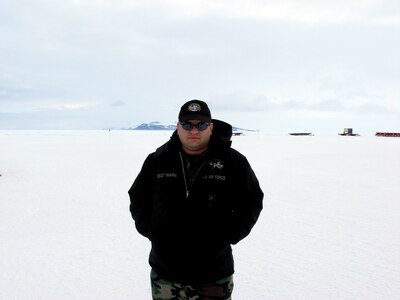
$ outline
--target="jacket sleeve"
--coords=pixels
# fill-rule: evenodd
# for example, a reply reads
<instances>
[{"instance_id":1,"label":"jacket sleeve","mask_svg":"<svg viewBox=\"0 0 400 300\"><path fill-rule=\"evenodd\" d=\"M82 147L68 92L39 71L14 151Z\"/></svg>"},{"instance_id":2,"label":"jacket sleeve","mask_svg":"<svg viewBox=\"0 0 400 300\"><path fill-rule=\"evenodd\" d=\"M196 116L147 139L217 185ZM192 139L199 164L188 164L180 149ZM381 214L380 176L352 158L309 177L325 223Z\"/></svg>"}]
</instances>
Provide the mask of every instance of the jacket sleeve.
<instances>
[{"instance_id":1,"label":"jacket sleeve","mask_svg":"<svg viewBox=\"0 0 400 300\"><path fill-rule=\"evenodd\" d=\"M153 176L153 154L150 154L146 159L143 165L141 170L128 192L130 199L130 211L133 219L134 219L136 228L139 233L146 237L149 237L148 232L149 224L151 215L152 205Z\"/></svg>"},{"instance_id":2,"label":"jacket sleeve","mask_svg":"<svg viewBox=\"0 0 400 300\"><path fill-rule=\"evenodd\" d=\"M230 243L233 244L237 243L248 235L255 224L263 207L263 199L264 195L260 187L259 182L247 159L237 152L238 157L235 160L234 181L233 179L234 185L232 197L232 208L231 219L229 233L230 231Z\"/></svg>"}]
</instances>

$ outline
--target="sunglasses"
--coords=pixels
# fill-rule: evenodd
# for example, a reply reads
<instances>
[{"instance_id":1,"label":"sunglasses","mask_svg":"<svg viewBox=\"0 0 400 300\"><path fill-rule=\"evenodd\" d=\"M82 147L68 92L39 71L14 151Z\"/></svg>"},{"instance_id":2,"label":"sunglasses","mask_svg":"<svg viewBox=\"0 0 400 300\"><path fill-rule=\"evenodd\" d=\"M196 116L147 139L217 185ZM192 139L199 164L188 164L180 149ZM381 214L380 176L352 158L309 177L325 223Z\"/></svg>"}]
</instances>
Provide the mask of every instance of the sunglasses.
<instances>
[{"instance_id":1,"label":"sunglasses","mask_svg":"<svg viewBox=\"0 0 400 300\"><path fill-rule=\"evenodd\" d=\"M198 131L202 131L206 130L210 123L201 122L197 124L193 124L189 122L180 122L181 125L184 130L191 131L195 126Z\"/></svg>"}]
</instances>

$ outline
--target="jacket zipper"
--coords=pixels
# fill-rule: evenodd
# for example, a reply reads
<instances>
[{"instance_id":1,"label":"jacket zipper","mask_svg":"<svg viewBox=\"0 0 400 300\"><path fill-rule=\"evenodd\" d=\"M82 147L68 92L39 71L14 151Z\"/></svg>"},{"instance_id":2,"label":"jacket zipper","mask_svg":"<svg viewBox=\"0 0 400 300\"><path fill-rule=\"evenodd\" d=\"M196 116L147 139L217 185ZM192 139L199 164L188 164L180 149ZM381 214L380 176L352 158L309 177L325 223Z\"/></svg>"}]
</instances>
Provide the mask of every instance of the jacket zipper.
<instances>
[{"instance_id":1,"label":"jacket zipper","mask_svg":"<svg viewBox=\"0 0 400 300\"><path fill-rule=\"evenodd\" d=\"M181 152L179 152L179 154L181 162L182 169L184 182L185 186L186 194L186 199L188 199L190 193L190 189L192 186L199 173L206 163L207 162L207 158L198 169L193 178L192 183L189 187L188 181L186 175L186 168L185 166L183 157Z\"/></svg>"}]
</instances>

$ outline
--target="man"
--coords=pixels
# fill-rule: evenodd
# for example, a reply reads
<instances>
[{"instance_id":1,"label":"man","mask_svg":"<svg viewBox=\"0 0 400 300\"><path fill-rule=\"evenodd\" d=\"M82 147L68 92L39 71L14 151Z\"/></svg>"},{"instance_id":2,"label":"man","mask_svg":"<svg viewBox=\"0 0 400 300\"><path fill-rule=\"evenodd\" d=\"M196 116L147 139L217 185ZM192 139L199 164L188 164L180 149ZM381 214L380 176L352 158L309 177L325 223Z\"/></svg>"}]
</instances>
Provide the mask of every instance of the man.
<instances>
[{"instance_id":1,"label":"man","mask_svg":"<svg viewBox=\"0 0 400 300\"><path fill-rule=\"evenodd\" d=\"M130 210L138 232L149 239L152 245L149 260L151 267L152 299L231 299L233 284L234 265L231 244L235 244L248 235L256 222L262 208L263 193L256 177L246 158L231 147L232 126L224 122L211 119L211 113L206 103L199 100L191 100L181 107L177 128L170 140L147 157L140 172L129 191L131 204Z\"/></svg>"}]
</instances>

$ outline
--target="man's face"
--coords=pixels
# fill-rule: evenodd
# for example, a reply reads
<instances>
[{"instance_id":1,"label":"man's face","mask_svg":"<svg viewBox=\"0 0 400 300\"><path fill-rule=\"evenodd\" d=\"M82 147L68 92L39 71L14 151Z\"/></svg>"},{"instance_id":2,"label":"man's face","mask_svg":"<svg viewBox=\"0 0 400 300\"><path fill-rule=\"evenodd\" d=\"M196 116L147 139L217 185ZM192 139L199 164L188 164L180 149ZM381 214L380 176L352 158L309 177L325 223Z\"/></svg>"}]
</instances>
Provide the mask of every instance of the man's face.
<instances>
[{"instance_id":1,"label":"man's face","mask_svg":"<svg viewBox=\"0 0 400 300\"><path fill-rule=\"evenodd\" d=\"M187 130L183 128L181 123L177 123L177 132L182 145L183 150L188 154L196 155L201 153L207 149L212 132L213 126L211 122L209 126L207 126L205 130L201 131L196 128L198 127L192 126L192 130ZM197 120L190 120L184 123L195 125L200 123L204 123L203 121Z\"/></svg>"}]
</instances>

